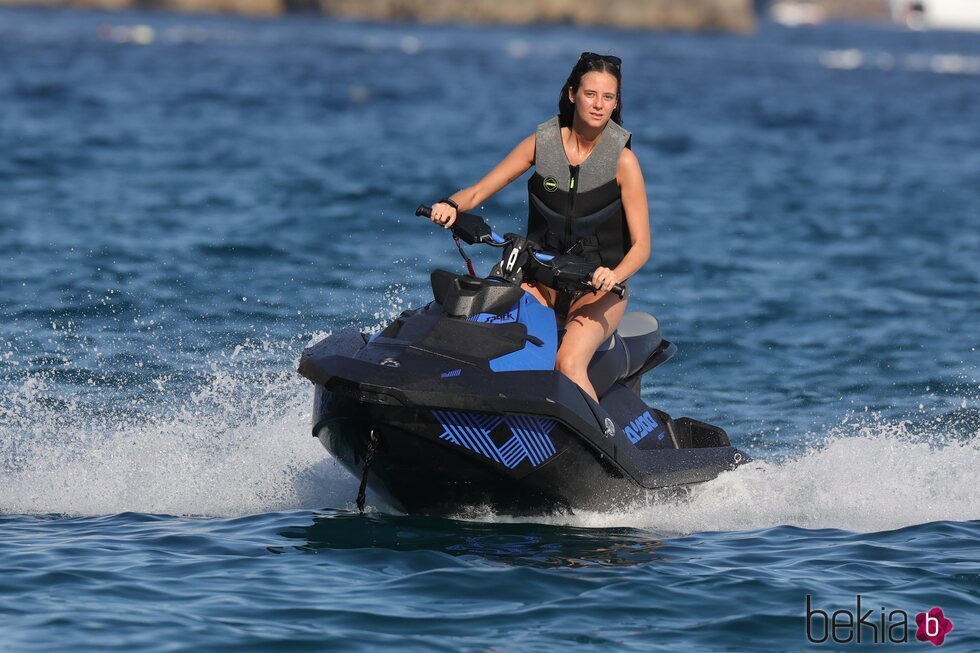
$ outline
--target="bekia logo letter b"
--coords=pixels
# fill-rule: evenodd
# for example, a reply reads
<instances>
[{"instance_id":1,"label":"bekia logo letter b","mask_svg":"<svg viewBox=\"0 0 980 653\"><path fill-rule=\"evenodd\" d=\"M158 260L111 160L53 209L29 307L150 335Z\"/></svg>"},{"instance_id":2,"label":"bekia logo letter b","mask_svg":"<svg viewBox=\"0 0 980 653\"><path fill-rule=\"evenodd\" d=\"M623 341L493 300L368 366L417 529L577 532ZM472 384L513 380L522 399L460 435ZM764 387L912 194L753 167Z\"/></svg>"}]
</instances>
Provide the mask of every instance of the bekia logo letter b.
<instances>
[{"instance_id":1,"label":"bekia logo letter b","mask_svg":"<svg viewBox=\"0 0 980 653\"><path fill-rule=\"evenodd\" d=\"M916 639L920 641L929 641L936 646L941 646L944 642L945 636L953 629L953 625L951 621L945 617L942 609L938 607L934 607L930 610L916 615L915 620L918 627L916 635Z\"/></svg>"}]
</instances>

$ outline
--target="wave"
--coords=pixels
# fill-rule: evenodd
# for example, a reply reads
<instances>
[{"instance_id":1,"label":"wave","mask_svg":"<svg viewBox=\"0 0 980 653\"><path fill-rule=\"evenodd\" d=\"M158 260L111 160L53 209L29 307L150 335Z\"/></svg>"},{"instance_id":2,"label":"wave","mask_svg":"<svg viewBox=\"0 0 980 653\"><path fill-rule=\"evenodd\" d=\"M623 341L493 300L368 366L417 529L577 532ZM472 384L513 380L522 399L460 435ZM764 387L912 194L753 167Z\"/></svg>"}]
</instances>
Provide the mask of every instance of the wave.
<instances>
[{"instance_id":1,"label":"wave","mask_svg":"<svg viewBox=\"0 0 980 653\"><path fill-rule=\"evenodd\" d=\"M827 50L820 53L818 59L821 66L828 69L841 70L874 69L889 71L896 68L911 72L926 72L944 75L980 75L980 57L953 53L940 53L930 54L918 53L898 57L888 52L866 52L855 48L838 50Z\"/></svg>"}]
</instances>

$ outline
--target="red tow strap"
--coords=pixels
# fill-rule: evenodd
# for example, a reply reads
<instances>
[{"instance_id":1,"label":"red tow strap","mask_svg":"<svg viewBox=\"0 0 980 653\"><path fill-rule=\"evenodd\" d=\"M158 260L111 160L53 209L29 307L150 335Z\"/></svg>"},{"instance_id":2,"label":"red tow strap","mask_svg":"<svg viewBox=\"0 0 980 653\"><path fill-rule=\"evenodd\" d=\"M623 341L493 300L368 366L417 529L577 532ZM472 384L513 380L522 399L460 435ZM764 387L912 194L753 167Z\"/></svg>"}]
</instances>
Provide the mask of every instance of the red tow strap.
<instances>
[{"instance_id":1,"label":"red tow strap","mask_svg":"<svg viewBox=\"0 0 980 653\"><path fill-rule=\"evenodd\" d=\"M477 276L473 265L471 259L466 255L464 251L459 237L453 236L458 250L461 256L466 263L467 268L470 276L475 278Z\"/></svg>"}]
</instances>

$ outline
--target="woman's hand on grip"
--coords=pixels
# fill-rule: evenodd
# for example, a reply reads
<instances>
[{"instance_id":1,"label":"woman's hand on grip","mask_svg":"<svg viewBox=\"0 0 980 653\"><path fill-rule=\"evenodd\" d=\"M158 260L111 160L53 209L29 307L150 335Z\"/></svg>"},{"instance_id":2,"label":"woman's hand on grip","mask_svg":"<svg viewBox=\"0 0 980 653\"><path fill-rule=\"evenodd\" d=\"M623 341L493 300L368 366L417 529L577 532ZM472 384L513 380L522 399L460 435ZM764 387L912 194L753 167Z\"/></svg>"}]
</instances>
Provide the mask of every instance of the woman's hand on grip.
<instances>
[{"instance_id":1,"label":"woman's hand on grip","mask_svg":"<svg viewBox=\"0 0 980 653\"><path fill-rule=\"evenodd\" d=\"M448 229L452 227L456 219L457 211L451 205L444 202L438 202L432 205L430 220Z\"/></svg>"},{"instance_id":2,"label":"woman's hand on grip","mask_svg":"<svg viewBox=\"0 0 980 653\"><path fill-rule=\"evenodd\" d=\"M619 281L612 269L605 267L599 267L593 272L590 283L596 290L606 292L611 291Z\"/></svg>"}]
</instances>

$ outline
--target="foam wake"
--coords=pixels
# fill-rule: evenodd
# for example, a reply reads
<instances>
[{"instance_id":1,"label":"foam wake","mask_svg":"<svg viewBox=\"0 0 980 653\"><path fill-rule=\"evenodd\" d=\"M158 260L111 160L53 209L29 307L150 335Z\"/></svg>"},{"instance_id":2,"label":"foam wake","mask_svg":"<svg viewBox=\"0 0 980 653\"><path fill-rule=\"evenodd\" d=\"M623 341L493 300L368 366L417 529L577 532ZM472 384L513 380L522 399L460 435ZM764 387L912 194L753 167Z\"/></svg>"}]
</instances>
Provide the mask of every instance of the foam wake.
<instances>
[{"instance_id":1,"label":"foam wake","mask_svg":"<svg viewBox=\"0 0 980 653\"><path fill-rule=\"evenodd\" d=\"M268 343L237 348L231 358L214 365L191 393L184 383L159 381L159 394L150 401L156 410L127 410L106 399L96 406L54 399L64 389L42 376L29 377L0 404L0 513L110 514L128 511L187 515L230 516L290 509L348 505L356 493L356 481L309 435L311 400L310 384L291 371L257 371L256 359L269 357ZM288 361L296 342L273 346Z\"/></svg>"},{"instance_id":2,"label":"foam wake","mask_svg":"<svg viewBox=\"0 0 980 653\"><path fill-rule=\"evenodd\" d=\"M875 532L940 520L966 521L980 519L980 497L976 493L980 463L980 412L965 412L932 422L939 431L923 432L923 424L874 422L863 424L844 423L822 438L802 455L778 461L758 460L693 489L685 498L662 502L653 502L610 513L586 513L549 518L544 521L589 527L629 526L668 533L749 530L788 525L812 529L833 528L862 532Z\"/></svg>"}]
</instances>

